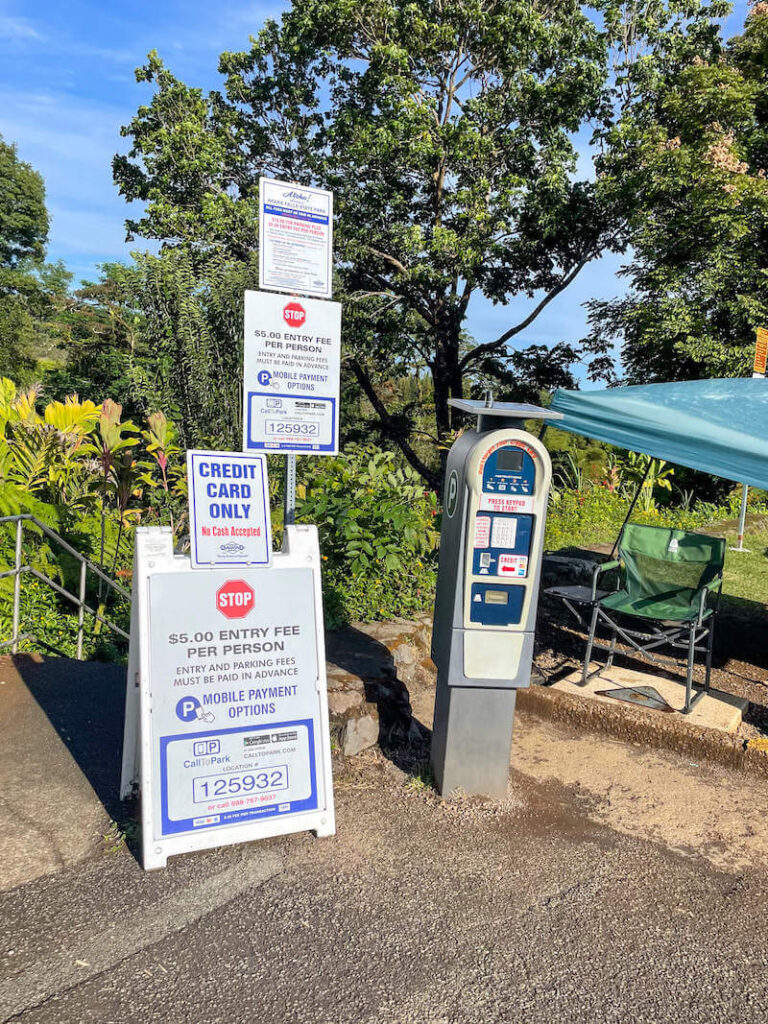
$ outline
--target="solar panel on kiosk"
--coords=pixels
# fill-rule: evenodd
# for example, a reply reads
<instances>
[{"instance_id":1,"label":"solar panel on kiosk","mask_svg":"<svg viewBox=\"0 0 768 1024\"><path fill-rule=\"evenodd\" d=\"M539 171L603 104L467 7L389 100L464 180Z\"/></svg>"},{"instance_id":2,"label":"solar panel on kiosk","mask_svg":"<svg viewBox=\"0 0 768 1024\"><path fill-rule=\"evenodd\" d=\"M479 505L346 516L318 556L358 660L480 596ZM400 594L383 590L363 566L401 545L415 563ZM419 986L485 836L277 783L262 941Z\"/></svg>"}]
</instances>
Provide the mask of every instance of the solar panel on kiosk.
<instances>
[{"instance_id":1,"label":"solar panel on kiosk","mask_svg":"<svg viewBox=\"0 0 768 1024\"><path fill-rule=\"evenodd\" d=\"M492 405L483 400L449 399L449 405L472 415L493 416L524 419L548 419L557 420L563 418L563 414L550 409L527 403L500 402L493 400Z\"/></svg>"}]
</instances>

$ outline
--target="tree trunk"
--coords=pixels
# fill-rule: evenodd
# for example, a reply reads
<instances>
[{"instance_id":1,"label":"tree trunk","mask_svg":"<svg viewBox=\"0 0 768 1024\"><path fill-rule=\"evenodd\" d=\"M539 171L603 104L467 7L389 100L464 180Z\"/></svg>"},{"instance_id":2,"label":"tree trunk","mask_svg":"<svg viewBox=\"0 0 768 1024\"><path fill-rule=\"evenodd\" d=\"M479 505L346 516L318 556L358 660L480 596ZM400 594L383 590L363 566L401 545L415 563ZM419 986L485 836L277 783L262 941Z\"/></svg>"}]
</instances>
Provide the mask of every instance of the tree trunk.
<instances>
[{"instance_id":1,"label":"tree trunk","mask_svg":"<svg viewBox=\"0 0 768 1024\"><path fill-rule=\"evenodd\" d=\"M440 352L432 369L434 402L435 408L435 419L437 435L441 442L449 432L451 419L448 400L451 396L447 368Z\"/></svg>"},{"instance_id":2,"label":"tree trunk","mask_svg":"<svg viewBox=\"0 0 768 1024\"><path fill-rule=\"evenodd\" d=\"M463 377L459 362L460 324L453 319L448 319L438 326L436 342L436 357L433 369L433 387L435 407L435 418L438 437L442 443L456 426L456 416L449 404L449 398L463 398ZM441 462L441 487L447 456L447 449L443 443L440 450Z\"/></svg>"},{"instance_id":3,"label":"tree trunk","mask_svg":"<svg viewBox=\"0 0 768 1024\"><path fill-rule=\"evenodd\" d=\"M431 489L439 492L441 477L437 474L433 473L413 449L408 440L394 424L392 418L378 395L368 374L358 359L352 358L349 363L361 388L373 407L379 419L383 433L397 443L409 463L420 473Z\"/></svg>"}]
</instances>

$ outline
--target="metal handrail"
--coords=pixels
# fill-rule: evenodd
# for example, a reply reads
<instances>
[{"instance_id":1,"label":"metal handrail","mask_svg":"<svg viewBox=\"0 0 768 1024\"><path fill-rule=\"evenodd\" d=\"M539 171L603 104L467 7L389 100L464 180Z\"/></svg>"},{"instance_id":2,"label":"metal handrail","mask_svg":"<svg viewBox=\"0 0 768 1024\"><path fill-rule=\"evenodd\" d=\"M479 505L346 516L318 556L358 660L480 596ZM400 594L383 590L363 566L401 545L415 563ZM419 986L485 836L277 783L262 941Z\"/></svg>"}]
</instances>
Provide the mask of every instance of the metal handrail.
<instances>
[{"instance_id":1,"label":"metal handrail","mask_svg":"<svg viewBox=\"0 0 768 1024\"><path fill-rule=\"evenodd\" d=\"M86 601L87 574L89 570L111 589L130 602L131 596L129 592L78 551L55 531L31 514L25 513L16 515L0 517L0 524L16 523L14 568L0 572L0 580L14 576L13 617L13 635L10 640L0 641L0 650L10 645L14 654L18 652L19 643L23 640L32 639L48 649L65 656L63 651L29 633L20 634L20 611L21 581L23 576L29 574L47 585L78 607L77 660L83 660L83 643L85 612L128 641L129 633L88 605ZM23 531L26 523L33 524L80 563L79 594L73 594L31 565L22 564L23 544Z\"/></svg>"}]
</instances>

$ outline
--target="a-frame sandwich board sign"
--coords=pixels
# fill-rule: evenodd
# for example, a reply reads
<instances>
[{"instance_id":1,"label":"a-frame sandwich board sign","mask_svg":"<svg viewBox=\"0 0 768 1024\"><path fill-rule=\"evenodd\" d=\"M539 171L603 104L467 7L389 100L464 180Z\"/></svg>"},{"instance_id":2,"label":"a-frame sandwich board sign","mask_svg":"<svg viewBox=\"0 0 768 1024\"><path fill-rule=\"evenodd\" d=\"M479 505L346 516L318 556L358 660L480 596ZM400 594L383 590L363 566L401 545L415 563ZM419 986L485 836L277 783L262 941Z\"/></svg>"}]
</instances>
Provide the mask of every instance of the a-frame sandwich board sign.
<instances>
[{"instance_id":1,"label":"a-frame sandwich board sign","mask_svg":"<svg viewBox=\"0 0 768 1024\"><path fill-rule=\"evenodd\" d=\"M287 526L282 547L268 568L192 570L189 557L174 555L171 531L166 528L138 528L136 538L121 796L140 788L143 863L146 870L164 867L170 855L307 830L323 836L335 834L318 538L315 526Z\"/></svg>"}]
</instances>

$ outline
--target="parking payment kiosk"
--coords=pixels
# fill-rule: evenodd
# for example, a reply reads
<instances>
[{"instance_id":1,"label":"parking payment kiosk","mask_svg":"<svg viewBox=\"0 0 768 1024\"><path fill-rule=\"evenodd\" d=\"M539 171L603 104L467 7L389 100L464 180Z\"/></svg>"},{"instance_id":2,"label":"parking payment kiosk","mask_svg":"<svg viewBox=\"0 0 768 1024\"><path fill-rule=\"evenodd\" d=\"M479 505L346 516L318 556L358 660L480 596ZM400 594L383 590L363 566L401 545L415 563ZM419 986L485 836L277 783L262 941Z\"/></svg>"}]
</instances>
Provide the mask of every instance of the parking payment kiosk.
<instances>
[{"instance_id":1,"label":"parking payment kiosk","mask_svg":"<svg viewBox=\"0 0 768 1024\"><path fill-rule=\"evenodd\" d=\"M452 400L451 405L478 416L476 429L466 431L453 446L447 459L439 567L431 654L438 673L431 759L439 791L447 795L456 790L500 798L506 794L517 688L529 686L551 466L549 454L539 439L522 429L525 419L560 419L562 414L528 405Z\"/></svg>"}]
</instances>

